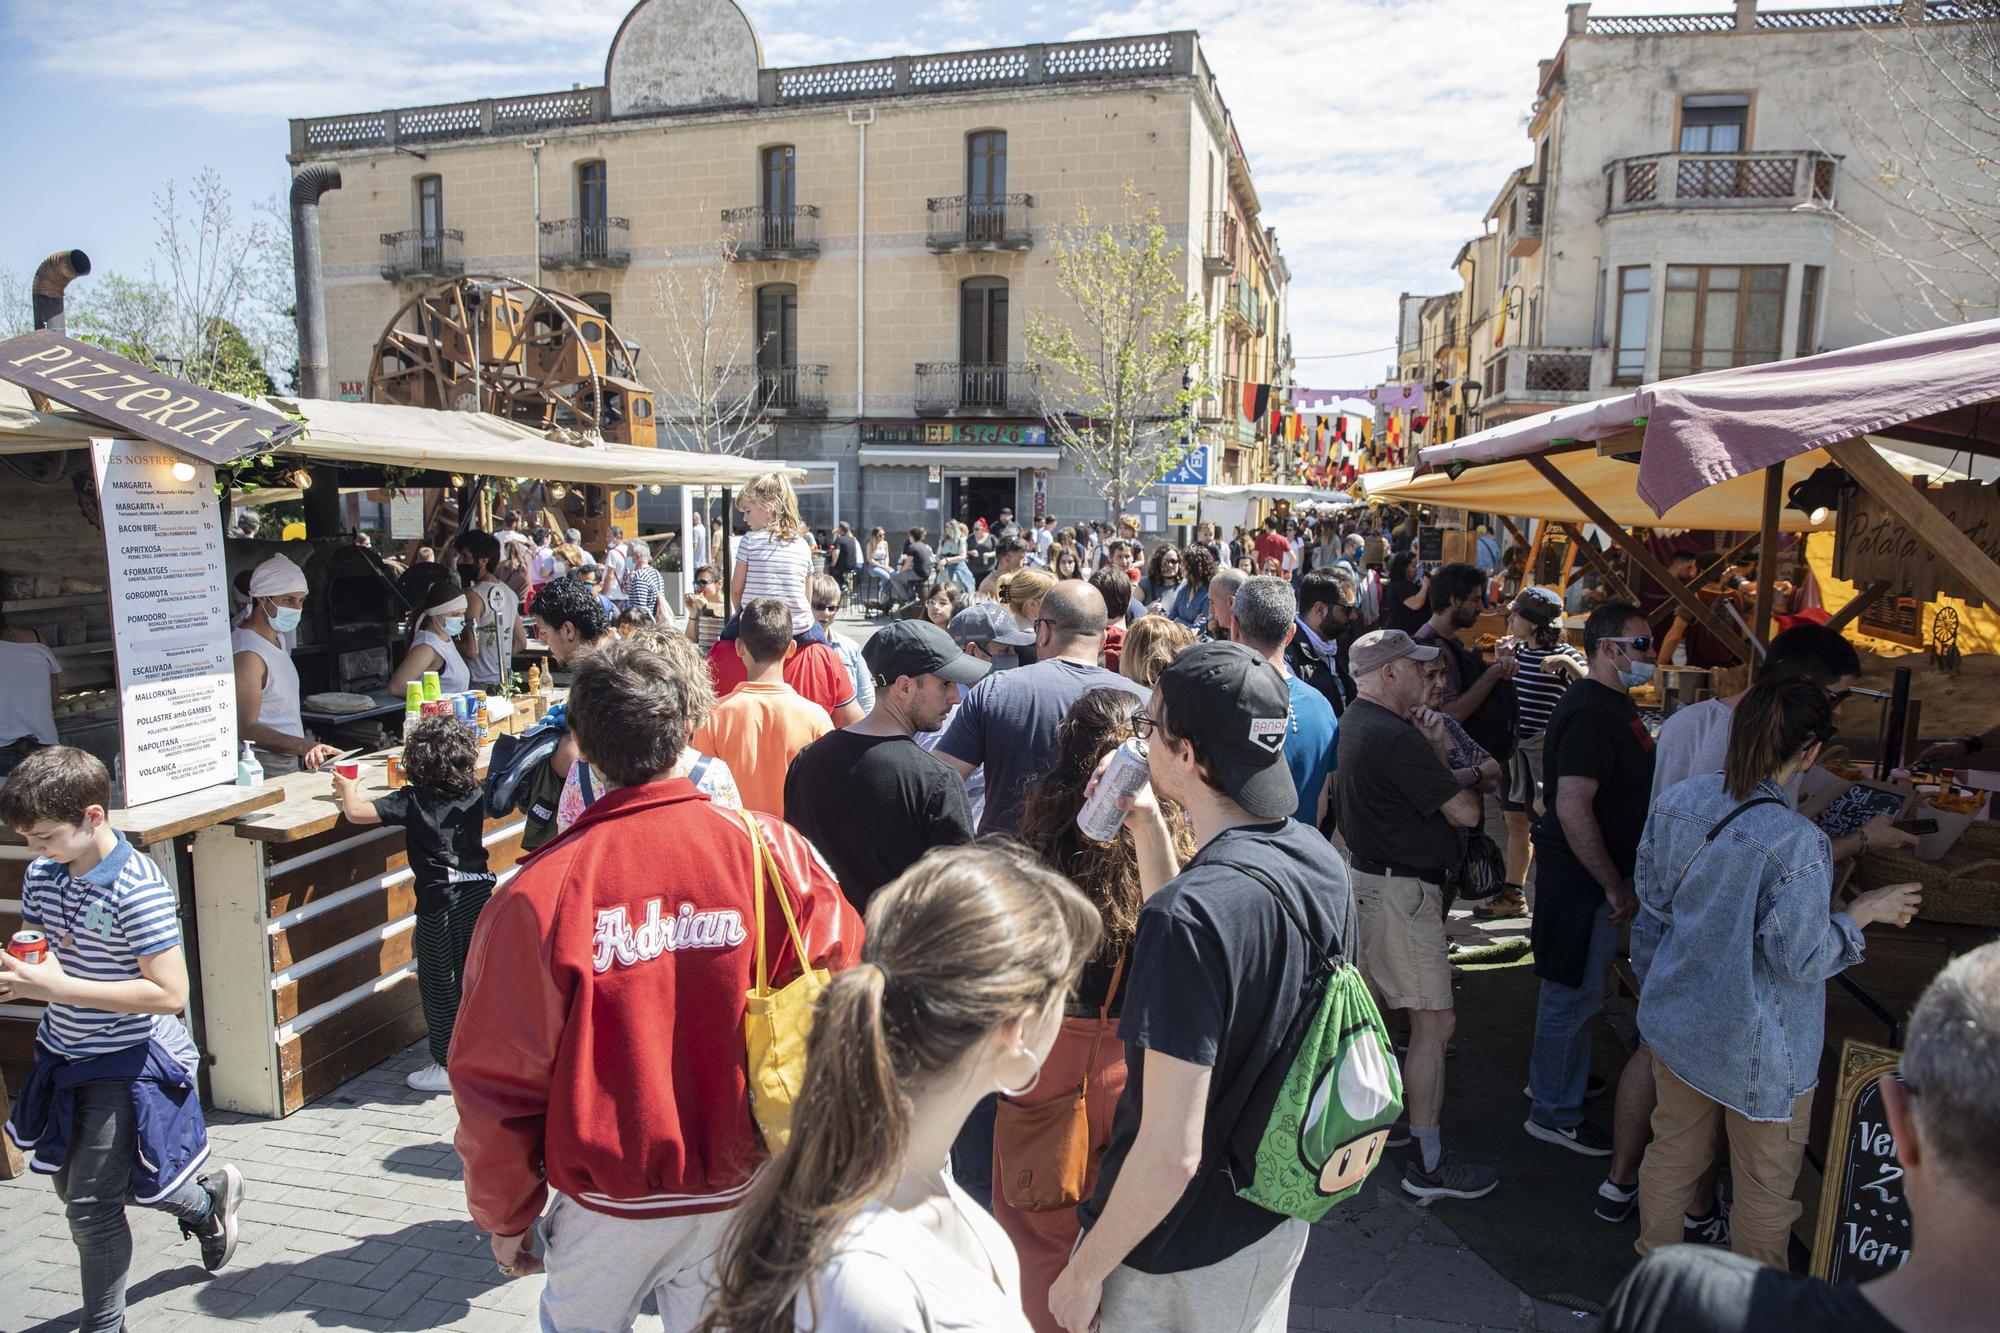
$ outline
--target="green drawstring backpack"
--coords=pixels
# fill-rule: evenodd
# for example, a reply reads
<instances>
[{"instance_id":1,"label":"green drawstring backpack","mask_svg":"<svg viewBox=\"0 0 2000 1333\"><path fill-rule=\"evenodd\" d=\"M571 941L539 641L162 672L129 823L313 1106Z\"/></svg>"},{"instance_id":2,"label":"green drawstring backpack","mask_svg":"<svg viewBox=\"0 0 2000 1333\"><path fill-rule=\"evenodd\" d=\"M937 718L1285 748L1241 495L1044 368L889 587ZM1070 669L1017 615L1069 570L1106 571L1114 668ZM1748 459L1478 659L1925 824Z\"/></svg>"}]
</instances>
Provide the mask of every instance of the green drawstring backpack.
<instances>
[{"instance_id":1,"label":"green drawstring backpack","mask_svg":"<svg viewBox=\"0 0 2000 1333\"><path fill-rule=\"evenodd\" d=\"M1354 1195L1380 1160L1391 1126L1402 1112L1402 1083L1383 1020L1357 967L1320 947L1291 903L1270 878L1249 866L1236 866L1271 892L1319 961L1307 978L1305 1000L1277 1055L1261 1076L1226 1144L1225 1166L1239 1196L1273 1212L1313 1222L1324 1216L1335 1204Z\"/></svg>"}]
</instances>

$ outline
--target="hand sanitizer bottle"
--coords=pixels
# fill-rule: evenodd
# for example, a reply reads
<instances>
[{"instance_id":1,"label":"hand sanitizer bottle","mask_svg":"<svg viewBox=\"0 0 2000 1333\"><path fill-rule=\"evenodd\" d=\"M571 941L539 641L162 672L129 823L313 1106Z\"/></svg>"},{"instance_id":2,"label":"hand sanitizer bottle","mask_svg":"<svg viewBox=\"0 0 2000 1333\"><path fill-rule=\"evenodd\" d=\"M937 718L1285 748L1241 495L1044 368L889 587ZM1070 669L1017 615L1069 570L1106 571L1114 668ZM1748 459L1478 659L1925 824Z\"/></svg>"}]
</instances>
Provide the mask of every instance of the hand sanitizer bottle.
<instances>
[{"instance_id":1,"label":"hand sanitizer bottle","mask_svg":"<svg viewBox=\"0 0 2000 1333\"><path fill-rule=\"evenodd\" d=\"M264 779L264 770L254 754L252 744L245 740L239 760L237 774L237 785L247 787L260 786Z\"/></svg>"}]
</instances>

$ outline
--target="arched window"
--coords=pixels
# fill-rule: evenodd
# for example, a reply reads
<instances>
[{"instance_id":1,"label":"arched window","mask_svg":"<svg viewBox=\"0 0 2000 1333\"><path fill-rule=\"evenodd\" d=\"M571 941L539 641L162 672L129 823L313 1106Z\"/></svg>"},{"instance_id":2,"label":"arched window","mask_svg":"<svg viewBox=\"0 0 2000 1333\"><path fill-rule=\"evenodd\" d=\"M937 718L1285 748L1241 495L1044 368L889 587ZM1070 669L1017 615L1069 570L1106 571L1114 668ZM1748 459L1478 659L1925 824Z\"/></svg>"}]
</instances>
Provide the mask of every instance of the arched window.
<instances>
[{"instance_id":1,"label":"arched window","mask_svg":"<svg viewBox=\"0 0 2000 1333\"><path fill-rule=\"evenodd\" d=\"M613 321L613 308L611 295L606 292L586 292L578 294L577 299L589 306L603 316L606 321Z\"/></svg>"},{"instance_id":2,"label":"arched window","mask_svg":"<svg viewBox=\"0 0 2000 1333\"><path fill-rule=\"evenodd\" d=\"M974 242L998 242L1005 234L1005 200L1007 189L1007 134L1000 130L981 130L967 135L966 174L966 217L967 239Z\"/></svg>"},{"instance_id":3,"label":"arched window","mask_svg":"<svg viewBox=\"0 0 2000 1333\"><path fill-rule=\"evenodd\" d=\"M774 283L758 287L756 297L757 370L758 402L765 407L790 408L798 405L797 308L797 288L791 283Z\"/></svg>"},{"instance_id":4,"label":"arched window","mask_svg":"<svg viewBox=\"0 0 2000 1333\"><path fill-rule=\"evenodd\" d=\"M773 145L760 150L760 202L762 206L762 242L765 249L790 249L794 245L796 208L796 151L793 145Z\"/></svg>"},{"instance_id":5,"label":"arched window","mask_svg":"<svg viewBox=\"0 0 2000 1333\"><path fill-rule=\"evenodd\" d=\"M967 407L1001 407L1007 404L1008 309L1009 291L1006 278L983 276L966 279L961 286L960 403Z\"/></svg>"},{"instance_id":6,"label":"arched window","mask_svg":"<svg viewBox=\"0 0 2000 1333\"><path fill-rule=\"evenodd\" d=\"M608 179L606 162L600 160L581 162L575 168L576 200L577 253L580 258L591 259L602 258L609 248L608 225Z\"/></svg>"}]
</instances>

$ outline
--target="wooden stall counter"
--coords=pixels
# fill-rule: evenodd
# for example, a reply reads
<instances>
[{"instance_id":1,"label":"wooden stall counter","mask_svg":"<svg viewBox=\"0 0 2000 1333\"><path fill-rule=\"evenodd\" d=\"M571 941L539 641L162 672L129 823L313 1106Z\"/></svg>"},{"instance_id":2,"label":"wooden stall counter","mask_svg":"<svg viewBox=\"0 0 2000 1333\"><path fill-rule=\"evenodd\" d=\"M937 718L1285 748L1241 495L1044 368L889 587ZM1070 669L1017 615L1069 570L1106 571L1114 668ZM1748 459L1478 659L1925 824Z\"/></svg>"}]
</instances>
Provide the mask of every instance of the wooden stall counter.
<instances>
[{"instance_id":1,"label":"wooden stall counter","mask_svg":"<svg viewBox=\"0 0 2000 1333\"><path fill-rule=\"evenodd\" d=\"M268 784L277 794L271 805L195 834L193 854L212 1102L223 1109L276 1117L286 1115L425 1035L413 946L415 891L401 827L351 825L339 814L330 773L287 775ZM501 885L522 857L523 817L488 820L484 842ZM386 794L385 752L361 757L361 796L370 800ZM479 772L484 775L491 745L480 747Z\"/></svg>"}]
</instances>

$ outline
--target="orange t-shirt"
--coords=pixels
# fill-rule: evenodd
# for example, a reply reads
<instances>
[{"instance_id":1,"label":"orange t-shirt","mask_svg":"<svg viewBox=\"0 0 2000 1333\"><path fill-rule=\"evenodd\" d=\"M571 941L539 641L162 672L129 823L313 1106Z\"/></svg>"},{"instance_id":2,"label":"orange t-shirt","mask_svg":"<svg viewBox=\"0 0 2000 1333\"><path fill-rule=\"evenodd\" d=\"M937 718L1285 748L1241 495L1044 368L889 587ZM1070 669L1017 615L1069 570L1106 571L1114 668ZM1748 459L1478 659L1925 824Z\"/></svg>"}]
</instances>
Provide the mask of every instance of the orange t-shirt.
<instances>
[{"instance_id":1,"label":"orange t-shirt","mask_svg":"<svg viewBox=\"0 0 2000 1333\"><path fill-rule=\"evenodd\" d=\"M734 776L745 808L780 818L784 816L783 790L791 759L813 741L835 729L828 710L783 684L744 682L723 699L691 739L692 746L701 753L723 760Z\"/></svg>"}]
</instances>

